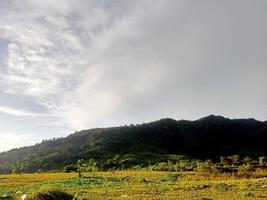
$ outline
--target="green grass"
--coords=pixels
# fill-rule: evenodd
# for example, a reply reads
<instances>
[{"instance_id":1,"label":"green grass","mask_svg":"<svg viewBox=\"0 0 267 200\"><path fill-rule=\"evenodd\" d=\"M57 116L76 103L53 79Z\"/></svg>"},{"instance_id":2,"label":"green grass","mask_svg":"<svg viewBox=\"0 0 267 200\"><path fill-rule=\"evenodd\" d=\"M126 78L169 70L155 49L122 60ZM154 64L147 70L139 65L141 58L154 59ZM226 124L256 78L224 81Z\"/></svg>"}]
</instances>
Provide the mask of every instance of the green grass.
<instances>
[{"instance_id":1,"label":"green grass","mask_svg":"<svg viewBox=\"0 0 267 200\"><path fill-rule=\"evenodd\" d=\"M158 172L138 170L140 171L124 171L106 172L86 173L82 178L78 178L76 174L56 173L31 174L13 175L0 175L0 195L9 194L16 199L20 199L23 193L34 196L37 192L42 191L57 190L65 192L74 196L78 199L158 199L209 200L248 199L267 199L267 178L254 176L250 179L233 177L234 176L221 174L217 175L203 175L196 173Z\"/></svg>"}]
</instances>

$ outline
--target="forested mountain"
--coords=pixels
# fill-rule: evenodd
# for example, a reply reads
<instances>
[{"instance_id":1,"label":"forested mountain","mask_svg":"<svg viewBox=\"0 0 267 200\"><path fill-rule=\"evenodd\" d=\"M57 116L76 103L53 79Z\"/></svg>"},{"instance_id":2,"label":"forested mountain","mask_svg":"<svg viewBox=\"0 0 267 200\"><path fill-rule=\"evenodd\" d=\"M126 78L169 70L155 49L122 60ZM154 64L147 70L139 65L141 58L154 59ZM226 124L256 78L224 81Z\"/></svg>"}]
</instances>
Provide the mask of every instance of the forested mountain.
<instances>
[{"instance_id":1,"label":"forested mountain","mask_svg":"<svg viewBox=\"0 0 267 200\"><path fill-rule=\"evenodd\" d=\"M9 173L15 168L20 168L21 171L30 172L34 172L38 170L47 170L62 169L65 165L75 163L79 158L88 159L92 158L101 162L105 162L118 156L129 155L135 156L135 161L140 164L152 163L168 154L184 155L193 158L207 159L208 158L217 158L223 155L231 155L235 154L252 156L267 155L267 122L261 122L254 119L230 119L219 116L212 115L195 121L182 120L178 121L168 118L153 122L144 124L107 128L100 128L85 130L72 134L67 137L44 141L33 146L16 149L6 152L0 153L0 173Z\"/></svg>"}]
</instances>

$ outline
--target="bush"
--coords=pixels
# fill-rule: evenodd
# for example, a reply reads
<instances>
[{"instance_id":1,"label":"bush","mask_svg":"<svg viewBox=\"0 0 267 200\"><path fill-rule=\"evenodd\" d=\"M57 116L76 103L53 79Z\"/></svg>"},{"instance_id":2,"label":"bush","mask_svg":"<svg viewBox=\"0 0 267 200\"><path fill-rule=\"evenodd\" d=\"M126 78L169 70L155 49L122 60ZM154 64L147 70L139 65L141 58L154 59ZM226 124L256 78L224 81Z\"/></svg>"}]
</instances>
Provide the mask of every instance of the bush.
<instances>
[{"instance_id":1,"label":"bush","mask_svg":"<svg viewBox=\"0 0 267 200\"><path fill-rule=\"evenodd\" d=\"M241 177L249 178L251 175L253 171L253 166L249 164L245 164L238 167L238 173L237 175Z\"/></svg>"},{"instance_id":2,"label":"bush","mask_svg":"<svg viewBox=\"0 0 267 200\"><path fill-rule=\"evenodd\" d=\"M94 159L90 159L86 164L85 170L83 171L90 172L94 172L99 171L99 167L97 166L98 164Z\"/></svg>"},{"instance_id":3,"label":"bush","mask_svg":"<svg viewBox=\"0 0 267 200\"><path fill-rule=\"evenodd\" d=\"M223 192L225 192L232 189L232 186L229 185L225 183L217 183L219 184L215 185L215 188L220 191Z\"/></svg>"},{"instance_id":4,"label":"bush","mask_svg":"<svg viewBox=\"0 0 267 200\"><path fill-rule=\"evenodd\" d=\"M63 172L68 173L73 172L77 172L77 167L73 165L68 165L63 168Z\"/></svg>"},{"instance_id":5,"label":"bush","mask_svg":"<svg viewBox=\"0 0 267 200\"><path fill-rule=\"evenodd\" d=\"M73 200L74 198L73 196L69 194L59 190L49 190L45 191L42 191L35 194L27 200Z\"/></svg>"},{"instance_id":6,"label":"bush","mask_svg":"<svg viewBox=\"0 0 267 200\"><path fill-rule=\"evenodd\" d=\"M203 163L199 163L197 170L199 172L203 174L218 173L218 169L215 168L217 167L213 164L212 160L209 159L207 160Z\"/></svg>"}]
</instances>

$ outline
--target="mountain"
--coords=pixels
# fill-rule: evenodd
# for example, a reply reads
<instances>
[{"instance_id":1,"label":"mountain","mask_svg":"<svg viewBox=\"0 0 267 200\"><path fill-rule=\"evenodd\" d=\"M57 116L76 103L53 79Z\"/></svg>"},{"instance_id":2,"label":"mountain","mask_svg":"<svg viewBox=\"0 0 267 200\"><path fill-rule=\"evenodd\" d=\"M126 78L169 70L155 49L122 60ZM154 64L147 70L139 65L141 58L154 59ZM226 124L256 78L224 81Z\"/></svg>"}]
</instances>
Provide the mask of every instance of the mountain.
<instances>
[{"instance_id":1,"label":"mountain","mask_svg":"<svg viewBox=\"0 0 267 200\"><path fill-rule=\"evenodd\" d=\"M193 158L207 159L210 158L217 158L223 155L231 155L236 154L254 156L267 155L267 121L263 122L252 119L230 119L219 116L211 115L195 121L181 120L177 121L169 118L159 120L154 122L137 125L133 125L107 128L98 128L80 131L63 138L47 140L33 146L25 147L11 150L7 152L0 153L0 173L9 173L15 168L20 168L21 171L30 172L34 172L41 169L45 171L50 170L62 169L66 165L75 163L79 158L88 159L92 158L100 162L105 162L117 156L133 155L141 159L135 161L140 164L147 164L155 162L159 159L163 159L165 155L173 154L178 155L184 155Z\"/></svg>"}]
</instances>

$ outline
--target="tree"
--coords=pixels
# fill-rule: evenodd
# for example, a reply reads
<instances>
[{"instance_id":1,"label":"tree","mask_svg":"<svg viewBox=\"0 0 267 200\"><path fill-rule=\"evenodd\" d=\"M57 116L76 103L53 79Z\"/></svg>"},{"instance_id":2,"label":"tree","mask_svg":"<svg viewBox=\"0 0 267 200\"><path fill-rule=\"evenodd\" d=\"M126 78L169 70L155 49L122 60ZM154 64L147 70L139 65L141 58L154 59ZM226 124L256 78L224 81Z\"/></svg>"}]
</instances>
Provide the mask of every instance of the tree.
<instances>
[{"instance_id":1,"label":"tree","mask_svg":"<svg viewBox=\"0 0 267 200\"><path fill-rule=\"evenodd\" d=\"M205 162L198 166L198 171L199 171L204 174L208 174L210 173L217 172L213 163L212 160L209 159L205 161Z\"/></svg>"},{"instance_id":2,"label":"tree","mask_svg":"<svg viewBox=\"0 0 267 200\"><path fill-rule=\"evenodd\" d=\"M77 169L78 177L82 177L82 172L84 171L85 165L85 161L83 159L79 159L77 162Z\"/></svg>"},{"instance_id":3,"label":"tree","mask_svg":"<svg viewBox=\"0 0 267 200\"><path fill-rule=\"evenodd\" d=\"M220 164L224 166L228 166L230 164L230 160L227 158L223 156L221 156L220 159Z\"/></svg>"},{"instance_id":4,"label":"tree","mask_svg":"<svg viewBox=\"0 0 267 200\"><path fill-rule=\"evenodd\" d=\"M67 165L63 168L63 172L68 173L73 172L77 172L78 170L77 171L78 168L76 166L72 165Z\"/></svg>"},{"instance_id":5,"label":"tree","mask_svg":"<svg viewBox=\"0 0 267 200\"><path fill-rule=\"evenodd\" d=\"M12 174L16 174L18 170L17 166L14 166L12 172Z\"/></svg>"},{"instance_id":6,"label":"tree","mask_svg":"<svg viewBox=\"0 0 267 200\"><path fill-rule=\"evenodd\" d=\"M87 163L86 170L88 172L95 172L99 170L98 166L97 168L97 163L94 159L90 159Z\"/></svg>"},{"instance_id":7,"label":"tree","mask_svg":"<svg viewBox=\"0 0 267 200\"><path fill-rule=\"evenodd\" d=\"M20 166L19 172L20 170L20 176L24 170L24 168L25 168L23 164Z\"/></svg>"},{"instance_id":8,"label":"tree","mask_svg":"<svg viewBox=\"0 0 267 200\"><path fill-rule=\"evenodd\" d=\"M250 163L252 160L252 158L248 156L247 156L243 159L244 163L249 164L250 164Z\"/></svg>"},{"instance_id":9,"label":"tree","mask_svg":"<svg viewBox=\"0 0 267 200\"><path fill-rule=\"evenodd\" d=\"M264 156L259 156L259 160L258 158L259 162L259 163L261 167L264 166L264 165L266 161L266 157Z\"/></svg>"},{"instance_id":10,"label":"tree","mask_svg":"<svg viewBox=\"0 0 267 200\"><path fill-rule=\"evenodd\" d=\"M232 161L232 164L237 165L239 164L240 160L240 156L238 155L234 155L226 157Z\"/></svg>"}]
</instances>

